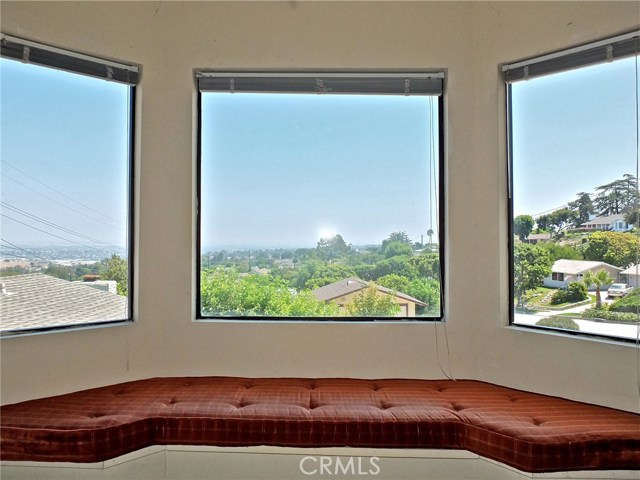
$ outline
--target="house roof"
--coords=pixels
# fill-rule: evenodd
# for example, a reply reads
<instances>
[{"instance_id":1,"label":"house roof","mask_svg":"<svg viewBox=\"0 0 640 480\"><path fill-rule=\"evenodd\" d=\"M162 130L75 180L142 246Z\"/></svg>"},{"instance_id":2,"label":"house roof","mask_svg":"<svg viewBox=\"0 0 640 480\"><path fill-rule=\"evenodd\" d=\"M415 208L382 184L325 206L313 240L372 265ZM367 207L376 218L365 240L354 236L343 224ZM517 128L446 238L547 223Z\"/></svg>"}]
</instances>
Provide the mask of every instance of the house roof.
<instances>
[{"instance_id":1,"label":"house roof","mask_svg":"<svg viewBox=\"0 0 640 480\"><path fill-rule=\"evenodd\" d=\"M553 272L558 272L568 274L578 274L598 268L603 268L607 267L611 269L616 269L619 273L622 269L604 262L594 261L561 259L554 262L552 269Z\"/></svg>"},{"instance_id":2,"label":"house roof","mask_svg":"<svg viewBox=\"0 0 640 480\"><path fill-rule=\"evenodd\" d=\"M619 220L624 220L624 214L613 214L615 215L601 216L597 217L584 223L580 226L599 225L610 225Z\"/></svg>"},{"instance_id":3,"label":"house roof","mask_svg":"<svg viewBox=\"0 0 640 480\"><path fill-rule=\"evenodd\" d=\"M121 320L128 318L128 303L125 297L96 288L81 282L71 282L39 273L1 277L2 288L0 295L0 331L11 331L47 327L64 326Z\"/></svg>"},{"instance_id":4,"label":"house roof","mask_svg":"<svg viewBox=\"0 0 640 480\"><path fill-rule=\"evenodd\" d=\"M640 265L631 265L631 266L619 273L629 275L640 275Z\"/></svg>"},{"instance_id":5,"label":"house roof","mask_svg":"<svg viewBox=\"0 0 640 480\"><path fill-rule=\"evenodd\" d=\"M318 300L327 301L335 299L367 288L369 284L368 282L354 277L350 277L313 290L312 292ZM427 304L416 298L410 296L401 292L397 292L382 286L376 285L378 291L391 295L395 294L398 297L412 302L420 306L426 306Z\"/></svg>"},{"instance_id":6,"label":"house roof","mask_svg":"<svg viewBox=\"0 0 640 480\"><path fill-rule=\"evenodd\" d=\"M531 241L532 240L550 240L551 238L551 234L549 233L540 233L536 234L530 234L527 238L527 240Z\"/></svg>"}]
</instances>

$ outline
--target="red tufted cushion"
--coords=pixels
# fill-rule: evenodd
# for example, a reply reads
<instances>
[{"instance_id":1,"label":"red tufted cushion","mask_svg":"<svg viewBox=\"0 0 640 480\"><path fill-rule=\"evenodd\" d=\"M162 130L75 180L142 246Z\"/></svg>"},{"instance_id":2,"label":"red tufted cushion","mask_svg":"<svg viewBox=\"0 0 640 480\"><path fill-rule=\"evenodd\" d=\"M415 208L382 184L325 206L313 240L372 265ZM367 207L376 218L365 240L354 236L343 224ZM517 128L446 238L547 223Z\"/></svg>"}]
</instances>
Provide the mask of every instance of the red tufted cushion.
<instances>
[{"instance_id":1,"label":"red tufted cushion","mask_svg":"<svg viewBox=\"0 0 640 480\"><path fill-rule=\"evenodd\" d=\"M156 444L237 446L260 445L311 447L336 446L401 448L442 448L465 449L529 472L568 470L640 468L640 416L629 413L511 389L476 381L420 380L395 379L381 380L335 379L261 379L214 377L157 378L126 383L0 407L0 447L3 460L96 462Z\"/></svg>"}]
</instances>

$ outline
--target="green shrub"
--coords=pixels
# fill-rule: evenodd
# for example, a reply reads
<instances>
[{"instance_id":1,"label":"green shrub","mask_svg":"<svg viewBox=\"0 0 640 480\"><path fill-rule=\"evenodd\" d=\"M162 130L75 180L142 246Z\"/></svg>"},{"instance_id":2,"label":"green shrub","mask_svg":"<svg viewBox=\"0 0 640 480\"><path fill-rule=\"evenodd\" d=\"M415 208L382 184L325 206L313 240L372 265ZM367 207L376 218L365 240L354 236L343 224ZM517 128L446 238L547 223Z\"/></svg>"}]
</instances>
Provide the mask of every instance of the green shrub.
<instances>
[{"instance_id":1,"label":"green shrub","mask_svg":"<svg viewBox=\"0 0 640 480\"><path fill-rule=\"evenodd\" d=\"M615 312L621 312L636 313L640 312L640 288L634 288L630 293L623 297L614 301L614 302L609 305L609 310Z\"/></svg>"},{"instance_id":2,"label":"green shrub","mask_svg":"<svg viewBox=\"0 0 640 480\"><path fill-rule=\"evenodd\" d=\"M582 301L588 299L586 286L581 282L571 282L568 286L566 290L558 290L552 295L550 303L554 305L565 303L573 303Z\"/></svg>"},{"instance_id":3,"label":"green shrub","mask_svg":"<svg viewBox=\"0 0 640 480\"><path fill-rule=\"evenodd\" d=\"M638 323L640 320L640 316L634 313L609 311L609 310L605 308L597 308L593 307L586 310L582 313L582 318L593 318L613 321L629 323Z\"/></svg>"},{"instance_id":4,"label":"green shrub","mask_svg":"<svg viewBox=\"0 0 640 480\"><path fill-rule=\"evenodd\" d=\"M535 323L537 326L541 326L561 329L568 330L579 330L579 325L572 319L568 317L558 316L554 316L550 317L547 317Z\"/></svg>"}]
</instances>

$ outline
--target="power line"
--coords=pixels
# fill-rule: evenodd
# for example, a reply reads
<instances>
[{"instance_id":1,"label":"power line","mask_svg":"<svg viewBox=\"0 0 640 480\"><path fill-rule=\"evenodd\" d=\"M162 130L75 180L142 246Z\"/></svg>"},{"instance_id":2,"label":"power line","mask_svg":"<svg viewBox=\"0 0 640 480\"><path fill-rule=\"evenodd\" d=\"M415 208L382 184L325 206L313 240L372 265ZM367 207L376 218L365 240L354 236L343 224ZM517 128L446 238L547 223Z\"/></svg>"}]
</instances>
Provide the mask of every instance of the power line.
<instances>
[{"instance_id":1,"label":"power line","mask_svg":"<svg viewBox=\"0 0 640 480\"><path fill-rule=\"evenodd\" d=\"M24 256L19 255L14 253L5 252L1 252L0 255L0 257L11 257L20 259L24 259Z\"/></svg>"},{"instance_id":2,"label":"power line","mask_svg":"<svg viewBox=\"0 0 640 480\"><path fill-rule=\"evenodd\" d=\"M564 208L568 208L568 204L563 204L563 205L541 212L537 213L532 215L533 218L541 216L545 214L553 212Z\"/></svg>"},{"instance_id":3,"label":"power line","mask_svg":"<svg viewBox=\"0 0 640 480\"><path fill-rule=\"evenodd\" d=\"M21 182L2 172L1 175L6 178L31 191L41 196L46 199L55 203L76 213L92 220L103 224L112 228L117 228L122 229L122 225L115 225L94 217L61 202L43 193L36 190Z\"/></svg>"},{"instance_id":4,"label":"power line","mask_svg":"<svg viewBox=\"0 0 640 480\"><path fill-rule=\"evenodd\" d=\"M46 234L53 237L87 248L96 248L96 247L88 245L83 244L66 238L62 237L38 228L16 219L9 216L3 213L0 213L0 216L7 218L13 221L23 225Z\"/></svg>"},{"instance_id":5,"label":"power line","mask_svg":"<svg viewBox=\"0 0 640 480\"><path fill-rule=\"evenodd\" d=\"M0 237L0 240L5 243L16 249L24 252L31 256L35 259L38 259L44 261L48 261L44 259L23 248L16 245Z\"/></svg>"},{"instance_id":6,"label":"power line","mask_svg":"<svg viewBox=\"0 0 640 480\"><path fill-rule=\"evenodd\" d=\"M0 201L1 206L21 215L53 228L55 228L62 231L95 243L106 245L109 245L109 243L80 233L41 218L4 202Z\"/></svg>"},{"instance_id":7,"label":"power line","mask_svg":"<svg viewBox=\"0 0 640 480\"><path fill-rule=\"evenodd\" d=\"M43 182L29 174L5 161L1 162L7 166L19 172L27 177L62 196L67 199L103 217L115 222L119 222L117 220L110 217L88 206L83 203L76 200L62 192L58 190Z\"/></svg>"}]
</instances>

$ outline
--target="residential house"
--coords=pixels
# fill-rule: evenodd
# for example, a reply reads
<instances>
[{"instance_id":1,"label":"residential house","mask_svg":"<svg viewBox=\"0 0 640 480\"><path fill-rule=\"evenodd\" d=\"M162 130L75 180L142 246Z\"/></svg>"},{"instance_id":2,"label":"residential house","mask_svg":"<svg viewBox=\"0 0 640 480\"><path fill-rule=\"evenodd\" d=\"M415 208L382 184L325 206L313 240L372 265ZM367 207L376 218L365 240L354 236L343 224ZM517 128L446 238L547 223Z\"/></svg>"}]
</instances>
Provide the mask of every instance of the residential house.
<instances>
[{"instance_id":1,"label":"residential house","mask_svg":"<svg viewBox=\"0 0 640 480\"><path fill-rule=\"evenodd\" d=\"M594 273L602 269L606 270L614 281L617 281L622 270L621 268L602 262L597 261L575 260L560 259L554 262L551 275L544 279L544 286L556 288L566 288L570 282L583 281L584 274L590 271Z\"/></svg>"},{"instance_id":2,"label":"residential house","mask_svg":"<svg viewBox=\"0 0 640 480\"><path fill-rule=\"evenodd\" d=\"M623 232L630 231L633 227L633 225L627 223L624 218L624 214L614 214L616 215L598 216L580 225L581 227L589 229L597 230Z\"/></svg>"},{"instance_id":3,"label":"residential house","mask_svg":"<svg viewBox=\"0 0 640 480\"><path fill-rule=\"evenodd\" d=\"M634 264L624 270L620 272L620 281L626 283L635 288L640 286L640 264Z\"/></svg>"},{"instance_id":4,"label":"residential house","mask_svg":"<svg viewBox=\"0 0 640 480\"><path fill-rule=\"evenodd\" d=\"M551 234L549 233L540 233L536 234L530 234L524 241L524 243L536 244L540 242L550 241L551 239Z\"/></svg>"},{"instance_id":5,"label":"residential house","mask_svg":"<svg viewBox=\"0 0 640 480\"><path fill-rule=\"evenodd\" d=\"M335 302L340 308L344 309L354 298L357 294L369 286L369 282L356 278L351 277L313 290L312 292L318 300ZM414 317L416 314L416 306L427 306L427 304L415 298L401 292L397 292L382 286L376 285L379 295L391 295L399 305L401 310L396 316L399 317Z\"/></svg>"}]
</instances>

